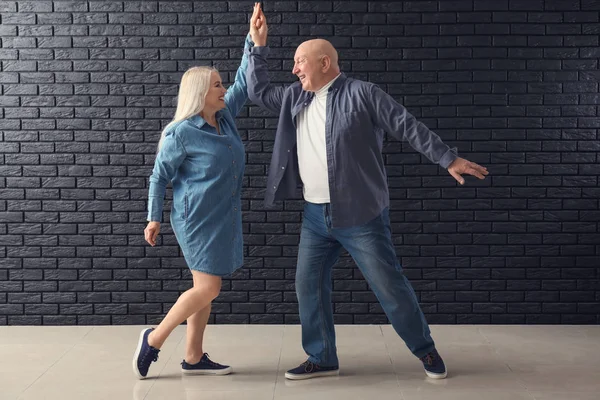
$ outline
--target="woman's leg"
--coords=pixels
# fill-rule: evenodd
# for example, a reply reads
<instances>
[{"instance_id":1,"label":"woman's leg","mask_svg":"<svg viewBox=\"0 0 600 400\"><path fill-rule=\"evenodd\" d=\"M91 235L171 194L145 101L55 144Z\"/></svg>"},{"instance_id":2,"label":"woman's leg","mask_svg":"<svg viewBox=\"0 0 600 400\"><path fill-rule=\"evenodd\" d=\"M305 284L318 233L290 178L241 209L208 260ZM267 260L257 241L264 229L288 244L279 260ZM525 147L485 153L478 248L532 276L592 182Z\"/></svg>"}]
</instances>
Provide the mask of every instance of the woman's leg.
<instances>
[{"instance_id":1,"label":"woman's leg","mask_svg":"<svg viewBox=\"0 0 600 400\"><path fill-rule=\"evenodd\" d=\"M221 287L221 277L212 275L197 271L192 271L194 282L194 286L181 295L162 321L148 336L148 344L156 349L160 349L166 339L173 330L184 321L195 314L207 310L206 321L210 312L210 303L219 295ZM199 316L204 318L204 313ZM203 321L196 321L198 324ZM205 327L206 322L202 323Z\"/></svg>"},{"instance_id":2,"label":"woman's leg","mask_svg":"<svg viewBox=\"0 0 600 400\"><path fill-rule=\"evenodd\" d=\"M187 320L187 331L186 346L185 361L189 364L194 364L198 363L204 354L203 343L203 336L211 311L211 303L208 306L192 315Z\"/></svg>"}]
</instances>

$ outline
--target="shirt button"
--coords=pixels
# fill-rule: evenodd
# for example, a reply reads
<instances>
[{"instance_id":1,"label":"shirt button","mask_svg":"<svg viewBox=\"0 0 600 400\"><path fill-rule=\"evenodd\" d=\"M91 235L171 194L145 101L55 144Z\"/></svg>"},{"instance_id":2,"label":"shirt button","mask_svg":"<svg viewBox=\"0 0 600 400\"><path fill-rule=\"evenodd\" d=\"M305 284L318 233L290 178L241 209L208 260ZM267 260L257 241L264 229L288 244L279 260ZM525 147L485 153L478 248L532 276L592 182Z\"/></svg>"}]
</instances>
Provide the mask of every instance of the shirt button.
<instances>
[{"instance_id":1,"label":"shirt button","mask_svg":"<svg viewBox=\"0 0 600 400\"><path fill-rule=\"evenodd\" d=\"M281 169L284 170L286 168L282 166Z\"/></svg>"},{"instance_id":2,"label":"shirt button","mask_svg":"<svg viewBox=\"0 0 600 400\"><path fill-rule=\"evenodd\" d=\"M290 151L288 148L287 152L289 153Z\"/></svg>"},{"instance_id":3,"label":"shirt button","mask_svg":"<svg viewBox=\"0 0 600 400\"><path fill-rule=\"evenodd\" d=\"M275 186L272 188L276 189L278 187Z\"/></svg>"}]
</instances>

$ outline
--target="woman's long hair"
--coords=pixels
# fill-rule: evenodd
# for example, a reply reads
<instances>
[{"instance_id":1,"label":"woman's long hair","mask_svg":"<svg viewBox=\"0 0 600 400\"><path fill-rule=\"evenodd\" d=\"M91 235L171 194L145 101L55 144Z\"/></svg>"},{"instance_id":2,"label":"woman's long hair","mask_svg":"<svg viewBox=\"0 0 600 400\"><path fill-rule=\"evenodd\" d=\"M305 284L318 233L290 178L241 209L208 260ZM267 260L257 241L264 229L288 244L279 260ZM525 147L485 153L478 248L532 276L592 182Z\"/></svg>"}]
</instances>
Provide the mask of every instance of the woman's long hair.
<instances>
[{"instance_id":1,"label":"woman's long hair","mask_svg":"<svg viewBox=\"0 0 600 400\"><path fill-rule=\"evenodd\" d=\"M178 122L185 120L200 113L203 109L205 104L205 98L210 87L211 76L212 72L218 72L215 68L205 66L191 67L183 74L178 94L177 106L174 118L163 130L159 141L157 151L159 151L169 128Z\"/></svg>"}]
</instances>

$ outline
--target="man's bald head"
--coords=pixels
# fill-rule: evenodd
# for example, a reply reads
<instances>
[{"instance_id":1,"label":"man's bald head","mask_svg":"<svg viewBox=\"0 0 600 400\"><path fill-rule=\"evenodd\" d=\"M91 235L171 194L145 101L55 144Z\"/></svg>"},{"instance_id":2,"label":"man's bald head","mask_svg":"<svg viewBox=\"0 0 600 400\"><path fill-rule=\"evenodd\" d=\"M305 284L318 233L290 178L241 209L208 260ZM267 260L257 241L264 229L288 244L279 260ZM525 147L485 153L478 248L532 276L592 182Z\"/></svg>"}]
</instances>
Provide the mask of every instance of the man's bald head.
<instances>
[{"instance_id":1,"label":"man's bald head","mask_svg":"<svg viewBox=\"0 0 600 400\"><path fill-rule=\"evenodd\" d=\"M326 56L330 58L332 67L335 67L339 69L338 62L338 55L336 50L332 44L328 41L324 39L314 39L303 42L298 48L298 50L302 49L308 54L318 58L322 56Z\"/></svg>"},{"instance_id":2,"label":"man's bald head","mask_svg":"<svg viewBox=\"0 0 600 400\"><path fill-rule=\"evenodd\" d=\"M336 50L330 42L324 39L313 39L302 43L297 49L294 59L294 64L293 73L298 76L302 84L303 89L309 91L316 91L335 78L340 72L338 61L338 55Z\"/></svg>"}]
</instances>

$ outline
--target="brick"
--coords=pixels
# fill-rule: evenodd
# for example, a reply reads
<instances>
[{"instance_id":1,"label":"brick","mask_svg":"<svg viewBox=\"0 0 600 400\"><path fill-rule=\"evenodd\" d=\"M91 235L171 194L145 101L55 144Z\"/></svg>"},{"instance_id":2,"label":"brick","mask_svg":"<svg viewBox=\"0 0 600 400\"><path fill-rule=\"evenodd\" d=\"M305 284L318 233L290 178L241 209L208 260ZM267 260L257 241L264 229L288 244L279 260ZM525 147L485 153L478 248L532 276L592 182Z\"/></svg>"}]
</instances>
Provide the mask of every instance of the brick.
<instances>
[{"instance_id":1,"label":"brick","mask_svg":"<svg viewBox=\"0 0 600 400\"><path fill-rule=\"evenodd\" d=\"M107 315L81 315L77 316L77 321L78 325L109 325L111 321L111 316Z\"/></svg>"},{"instance_id":2,"label":"brick","mask_svg":"<svg viewBox=\"0 0 600 400\"><path fill-rule=\"evenodd\" d=\"M599 298L596 271L598 248L597 134L598 20L596 1L452 1L396 2L267 2L266 7L272 13L270 69L275 82L293 83L290 48L314 36L329 38L338 48L343 70L353 77L376 82L468 159L490 167L491 175L485 182L468 179L466 187L459 187L437 167L403 143L384 140L384 156L390 189L392 238L407 275L417 290L430 323L596 323L595 304ZM248 16L247 4L226 1L126 2L20 2L3 2L2 95L0 177L0 258L0 278L6 304L23 304L22 299L32 299L21 314L1 317L0 324L146 324L160 321L161 315L192 282L171 227L166 222L157 248L146 246L140 233L145 225L148 177L151 173L159 131L173 116L180 77L186 68L207 62L218 66L229 83L238 65ZM223 281L223 290L210 323L298 323L294 280L303 202L291 200L266 208L262 200L277 118L253 105L244 109L236 121L246 145L247 159L243 208L245 268ZM351 258L344 254L333 272L335 320L341 323L388 323L383 312ZM165 210L167 220L173 192L169 188Z\"/></svg>"},{"instance_id":3,"label":"brick","mask_svg":"<svg viewBox=\"0 0 600 400\"><path fill-rule=\"evenodd\" d=\"M39 316L15 316L9 315L7 321L7 325L27 325L31 326L36 325L40 325L42 320L43 319Z\"/></svg>"}]
</instances>

